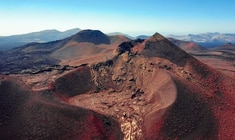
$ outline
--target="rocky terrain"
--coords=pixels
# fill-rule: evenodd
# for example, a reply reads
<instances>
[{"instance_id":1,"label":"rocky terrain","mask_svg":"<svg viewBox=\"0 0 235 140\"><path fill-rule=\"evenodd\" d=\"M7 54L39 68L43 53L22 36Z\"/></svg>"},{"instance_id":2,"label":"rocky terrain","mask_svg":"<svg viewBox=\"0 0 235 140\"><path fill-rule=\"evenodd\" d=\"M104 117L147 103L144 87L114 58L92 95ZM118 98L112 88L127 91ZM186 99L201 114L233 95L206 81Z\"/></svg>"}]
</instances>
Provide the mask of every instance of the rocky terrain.
<instances>
[{"instance_id":1,"label":"rocky terrain","mask_svg":"<svg viewBox=\"0 0 235 140\"><path fill-rule=\"evenodd\" d=\"M119 36L115 38L104 36L101 32L83 31L91 36L88 40L80 39L76 35L71 37L68 42L64 41L63 45L54 45L61 46L49 53L50 58L56 59L54 65L44 67L39 70L33 69L20 71L20 73L8 73L8 76L1 76L1 98L0 103L4 105L0 109L1 113L0 122L1 126L0 136L5 139L27 139L122 139L126 140L135 139L189 139L193 140L216 139L235 139L235 135L233 131L235 124L235 80L231 77L222 73L207 65L199 61L175 45L161 35L157 33L145 40L140 39L129 41ZM96 38L102 38L103 42Z\"/></svg>"}]
</instances>

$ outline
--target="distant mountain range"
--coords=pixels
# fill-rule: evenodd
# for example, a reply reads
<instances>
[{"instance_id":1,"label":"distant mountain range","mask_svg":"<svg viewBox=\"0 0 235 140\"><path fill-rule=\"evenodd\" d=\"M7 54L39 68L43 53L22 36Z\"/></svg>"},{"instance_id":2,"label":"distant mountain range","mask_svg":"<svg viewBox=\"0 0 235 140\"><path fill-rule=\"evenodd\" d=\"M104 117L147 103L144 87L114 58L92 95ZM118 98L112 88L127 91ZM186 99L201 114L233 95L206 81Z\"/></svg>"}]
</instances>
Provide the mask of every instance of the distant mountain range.
<instances>
[{"instance_id":1,"label":"distant mountain range","mask_svg":"<svg viewBox=\"0 0 235 140\"><path fill-rule=\"evenodd\" d=\"M135 37L129 35L124 33L118 32L110 32L112 33L107 33L108 36L114 36L119 35L124 36L130 39L135 39Z\"/></svg>"},{"instance_id":2,"label":"distant mountain range","mask_svg":"<svg viewBox=\"0 0 235 140\"><path fill-rule=\"evenodd\" d=\"M235 43L235 34L223 34L215 32L216 33L210 33L196 34L180 35L168 35L168 37L180 40L194 42L202 46L209 48L215 47L229 43Z\"/></svg>"},{"instance_id":3,"label":"distant mountain range","mask_svg":"<svg viewBox=\"0 0 235 140\"><path fill-rule=\"evenodd\" d=\"M44 30L42 31L29 33L25 34L8 36L0 36L0 51L5 50L6 50L24 45L30 43L34 42L39 43L43 43L52 41L59 40L66 38L79 32L82 29L76 28L62 32L54 29L50 30ZM233 44L235 43L235 34L223 34L215 32L216 33L206 33L198 34L178 35L168 35L167 38L171 40L172 39L178 40L178 44L176 44L180 46L183 44L182 43L179 45L179 41L193 42L203 47L208 48L218 47L219 46L230 43ZM107 33L108 36L118 36L116 35L124 36L130 39L145 39L151 36L146 35L139 35L135 37L129 35L124 33L118 32L114 32L110 33Z\"/></svg>"},{"instance_id":4,"label":"distant mountain range","mask_svg":"<svg viewBox=\"0 0 235 140\"><path fill-rule=\"evenodd\" d=\"M235 34L223 34L216 32L214 33L207 33L197 34L179 35L168 35L167 37L168 39L176 41L176 40L181 41L192 42L197 44L203 47L207 48L211 48L218 47L225 44L230 44L228 43L234 44L235 42ZM144 35L140 35L135 38L137 39L145 39L149 37L150 36ZM176 44L180 46L182 45Z\"/></svg>"},{"instance_id":5,"label":"distant mountain range","mask_svg":"<svg viewBox=\"0 0 235 140\"><path fill-rule=\"evenodd\" d=\"M218 47L222 45L230 43L233 44L235 43L235 34L223 34L216 32L214 33L207 33L197 34L179 35L168 35L167 37L168 39L176 41L177 40L179 46L183 45L182 44L182 43L179 45L179 41L185 41L189 43L190 42L197 43L195 44L205 48L211 48ZM127 37L131 39L146 39L150 37L151 36L145 35L139 35L135 37L133 37L129 35L122 33L116 32L114 33L110 33L110 35L122 35Z\"/></svg>"},{"instance_id":6,"label":"distant mountain range","mask_svg":"<svg viewBox=\"0 0 235 140\"><path fill-rule=\"evenodd\" d=\"M37 32L35 32L24 34L19 35L5 36L0 36L0 50L5 50L13 48L33 42L42 43L43 43L47 42L52 41L63 39L70 36L75 34L80 31L82 30L78 28L74 28L74 29L67 30L63 32L54 29L50 30L45 30Z\"/></svg>"},{"instance_id":7,"label":"distant mountain range","mask_svg":"<svg viewBox=\"0 0 235 140\"><path fill-rule=\"evenodd\" d=\"M140 35L135 38L137 39L146 39L150 37L151 36L144 35Z\"/></svg>"},{"instance_id":8,"label":"distant mountain range","mask_svg":"<svg viewBox=\"0 0 235 140\"><path fill-rule=\"evenodd\" d=\"M188 53L198 52L198 51L200 52L207 51L207 48L203 47L204 46L199 45L196 43L188 41L184 41L172 38L168 38L168 40L172 42L174 44L182 49Z\"/></svg>"}]
</instances>

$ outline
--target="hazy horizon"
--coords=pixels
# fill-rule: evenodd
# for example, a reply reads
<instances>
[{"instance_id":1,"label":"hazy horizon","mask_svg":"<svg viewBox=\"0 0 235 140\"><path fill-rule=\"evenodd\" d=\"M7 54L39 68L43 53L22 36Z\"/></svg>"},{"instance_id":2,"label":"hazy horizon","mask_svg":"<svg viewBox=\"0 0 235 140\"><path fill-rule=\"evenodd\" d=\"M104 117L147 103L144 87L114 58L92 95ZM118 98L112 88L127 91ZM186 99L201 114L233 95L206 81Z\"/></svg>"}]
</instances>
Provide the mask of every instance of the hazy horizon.
<instances>
[{"instance_id":1,"label":"hazy horizon","mask_svg":"<svg viewBox=\"0 0 235 140\"><path fill-rule=\"evenodd\" d=\"M150 36L156 33L157 32L159 31L157 31L149 34L142 34L144 33L136 34L130 34L123 32L116 31L110 32L103 32L102 30L96 29L86 29L76 28L73 28L64 30L52 29L44 29L33 31L22 33L18 33L6 35L0 35L0 37L6 37L10 36L21 35L33 33L45 31L50 30L56 30L60 32L64 32L70 30L76 29L85 30L98 30L106 34L110 34L117 33L128 35L128 36L135 37L143 35ZM174 35L179 36L183 35L181 36L192 34L198 34L213 33L228 34L233 33L231 34L235 34L235 32L228 32L224 33L218 32L207 32L191 33L169 33L171 32L167 33L163 32L164 33L159 32L161 34L165 36L169 36Z\"/></svg>"},{"instance_id":2,"label":"hazy horizon","mask_svg":"<svg viewBox=\"0 0 235 140\"><path fill-rule=\"evenodd\" d=\"M210 32L231 33L235 33L235 20L233 14L235 10L233 7L235 1L230 0L226 1L216 0L192 0L194 1L182 0L173 1L167 0L163 1L159 0L133 1L127 1L121 0L112 2L104 0L95 1L89 0L73 0L69 1L61 0L49 0L51 1L43 0L38 1L28 0L24 1L14 0L10 0L1 2L0 9L0 16L2 20L0 27L0 36L5 36L35 32L43 30L54 29L61 31L63 31L75 28L88 29L95 29L100 30L105 33L116 32L121 32L132 36L141 35L151 35L157 32L165 35L172 34L182 35L189 34L194 34Z\"/></svg>"}]
</instances>

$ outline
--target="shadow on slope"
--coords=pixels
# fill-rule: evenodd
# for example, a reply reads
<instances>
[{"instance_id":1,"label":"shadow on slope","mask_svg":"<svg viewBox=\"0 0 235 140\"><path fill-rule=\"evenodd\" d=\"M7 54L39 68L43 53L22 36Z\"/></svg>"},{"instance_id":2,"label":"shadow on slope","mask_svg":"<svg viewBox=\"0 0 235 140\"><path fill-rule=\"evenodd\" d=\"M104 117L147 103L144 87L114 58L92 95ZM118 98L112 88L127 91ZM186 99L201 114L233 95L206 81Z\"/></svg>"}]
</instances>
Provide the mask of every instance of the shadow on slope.
<instances>
[{"instance_id":1,"label":"shadow on slope","mask_svg":"<svg viewBox=\"0 0 235 140\"><path fill-rule=\"evenodd\" d=\"M99 114L92 111L72 106L55 101L51 95L45 90L43 94L41 93L34 93L21 88L16 83L6 79L6 77L1 77L0 89L1 93L0 104L1 104L0 111L0 135L1 139L43 139L41 140L50 139L59 139L63 140L82 139L111 139L109 140L118 139L122 139L122 134L119 127L117 122L110 118Z\"/></svg>"}]
</instances>

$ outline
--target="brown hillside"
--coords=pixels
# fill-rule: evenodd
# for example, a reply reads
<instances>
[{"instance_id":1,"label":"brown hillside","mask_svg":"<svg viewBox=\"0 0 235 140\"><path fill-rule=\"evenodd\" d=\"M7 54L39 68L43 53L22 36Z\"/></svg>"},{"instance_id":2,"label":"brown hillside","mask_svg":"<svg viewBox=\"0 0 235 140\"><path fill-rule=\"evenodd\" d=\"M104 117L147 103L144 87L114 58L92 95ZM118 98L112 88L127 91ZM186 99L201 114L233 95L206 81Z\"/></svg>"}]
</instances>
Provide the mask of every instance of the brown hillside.
<instances>
[{"instance_id":1,"label":"brown hillside","mask_svg":"<svg viewBox=\"0 0 235 140\"><path fill-rule=\"evenodd\" d=\"M50 92L44 91L40 93L34 93L26 89L21 88L18 83L12 81L5 77L1 76L0 81L1 81L0 88L1 93L0 102L1 105L0 110L0 135L1 139L23 139L21 140L30 139L55 139L68 140L87 139L91 140L95 138L100 139L121 139L122 135L118 123L114 120L110 118L86 109L75 107L61 103L53 99ZM23 86L22 82L20 85Z\"/></svg>"},{"instance_id":2,"label":"brown hillside","mask_svg":"<svg viewBox=\"0 0 235 140\"><path fill-rule=\"evenodd\" d=\"M212 139L235 139L235 135L233 131L235 124L235 81L234 79L219 72L205 64L199 61L172 43L161 35L157 33L145 40L141 39L125 42L107 51L94 50L99 57L95 57L91 55L84 55L82 59L70 59L69 63L77 66L70 70L55 74L52 72L47 72L48 82L48 89L39 91L42 94L37 94L29 92L27 100L31 105L40 104L48 114L54 118L50 111L54 111L57 119L53 119L51 127L65 125L65 127L56 133L57 128L48 130L47 136L56 138L61 133L65 134L62 138L67 138L67 134L71 134L74 139L78 138L85 139L122 139L126 140L133 139L193 139L197 140ZM41 115L46 113L40 112L40 108L32 109L26 105L27 110L36 110ZM28 123L36 126L41 124L34 121ZM88 135L75 135L78 133L83 134L88 130ZM39 130L35 132L44 132L46 129ZM79 129L77 133L75 133L74 129ZM12 131L12 135L19 132ZM94 121L88 121L90 117ZM66 110L69 113L62 113ZM11 136L4 133L4 136ZM26 126L18 126L21 128ZM69 128L66 126L74 126ZM72 131L65 131L67 129ZM36 76L28 75L32 77ZM65 117L65 114L69 115ZM16 118L11 120L17 120ZM61 122L56 124L55 122Z\"/></svg>"},{"instance_id":3,"label":"brown hillside","mask_svg":"<svg viewBox=\"0 0 235 140\"><path fill-rule=\"evenodd\" d=\"M234 95L235 91L234 80L220 73L195 59L173 44L159 34L156 34L145 41L139 40L124 43L119 46L116 51L118 55L108 61L90 65L91 82L86 84L91 86L90 91L78 92L82 89L78 89L77 94L71 97L69 92L63 92L66 96L70 96L67 103L77 106L90 109L95 111L112 117L118 121L125 136L125 139L212 139L234 138L235 136L228 128L232 128L235 124L231 117L234 116ZM71 78L70 88L73 89L85 87L74 84L79 82L72 82L74 78ZM55 87L55 92L60 88L66 88L65 84L59 84L63 87ZM70 74L65 74L62 78L70 79ZM59 82L57 79L55 85ZM88 75L84 73L79 74L83 74Z\"/></svg>"}]
</instances>

